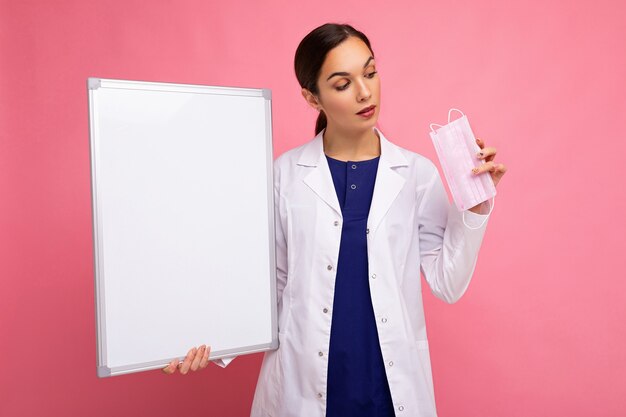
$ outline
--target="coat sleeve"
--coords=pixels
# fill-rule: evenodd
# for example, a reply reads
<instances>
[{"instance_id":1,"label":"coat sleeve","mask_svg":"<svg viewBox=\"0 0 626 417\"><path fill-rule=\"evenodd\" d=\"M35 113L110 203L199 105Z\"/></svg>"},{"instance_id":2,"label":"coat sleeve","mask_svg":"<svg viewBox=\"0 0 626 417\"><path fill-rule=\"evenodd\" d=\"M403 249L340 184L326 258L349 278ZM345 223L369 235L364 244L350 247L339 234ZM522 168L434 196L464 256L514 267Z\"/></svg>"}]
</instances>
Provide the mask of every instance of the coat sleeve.
<instances>
[{"instance_id":1,"label":"coat sleeve","mask_svg":"<svg viewBox=\"0 0 626 417\"><path fill-rule=\"evenodd\" d=\"M224 368L233 360L238 356L232 356L234 357L222 358L210 361L212 362L223 368Z\"/></svg>"},{"instance_id":2,"label":"coat sleeve","mask_svg":"<svg viewBox=\"0 0 626 417\"><path fill-rule=\"evenodd\" d=\"M468 287L476 265L479 251L488 222L489 215L475 213L469 210L462 212L458 211L455 205L450 203L438 170L433 164L433 172L418 208L419 224L420 268L433 294L438 298L448 303L453 303L459 300ZM487 202L490 208L486 210L488 214L493 203L493 199ZM463 221L464 214L466 225Z\"/></svg>"},{"instance_id":3,"label":"coat sleeve","mask_svg":"<svg viewBox=\"0 0 626 417\"><path fill-rule=\"evenodd\" d=\"M282 297L283 291L287 283L288 267L288 260L287 241L285 233L285 226L283 223L284 216L281 214L284 212L283 197L281 190L281 175L280 164L282 155L275 161L274 168L274 186L275 218L275 236L276 242L275 246L276 256L277 297L278 309L278 315L280 318L282 307Z\"/></svg>"}]
</instances>

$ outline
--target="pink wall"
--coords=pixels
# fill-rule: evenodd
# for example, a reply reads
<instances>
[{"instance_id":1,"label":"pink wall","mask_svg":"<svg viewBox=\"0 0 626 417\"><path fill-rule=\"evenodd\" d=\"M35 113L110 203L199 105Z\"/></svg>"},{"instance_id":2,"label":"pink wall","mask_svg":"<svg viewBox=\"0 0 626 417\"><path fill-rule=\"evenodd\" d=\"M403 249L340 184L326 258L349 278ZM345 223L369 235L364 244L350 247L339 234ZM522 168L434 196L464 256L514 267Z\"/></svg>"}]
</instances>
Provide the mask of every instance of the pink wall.
<instances>
[{"instance_id":1,"label":"pink wall","mask_svg":"<svg viewBox=\"0 0 626 417\"><path fill-rule=\"evenodd\" d=\"M428 123L443 121L450 106L466 111L477 135L499 150L497 158L510 169L498 187L499 194L471 286L459 303L448 306L428 294L426 304L439 416L619 416L626 410L625 299L626 288L624 242L626 203L624 188L626 141L623 124L626 116L625 7L620 1L427 2L403 1L385 5L372 1L262 2L245 4L204 1L0 1L0 416L42 416L175 415L248 416L262 354L239 357L225 370L214 365L194 375L168 377L156 371L97 380L95 332L86 78L91 77L272 88L276 155L313 137L314 113L303 101L293 71L293 56L299 40L312 28L329 21L353 24L371 37L383 86L380 127L393 142L437 160L428 135Z\"/></svg>"}]
</instances>

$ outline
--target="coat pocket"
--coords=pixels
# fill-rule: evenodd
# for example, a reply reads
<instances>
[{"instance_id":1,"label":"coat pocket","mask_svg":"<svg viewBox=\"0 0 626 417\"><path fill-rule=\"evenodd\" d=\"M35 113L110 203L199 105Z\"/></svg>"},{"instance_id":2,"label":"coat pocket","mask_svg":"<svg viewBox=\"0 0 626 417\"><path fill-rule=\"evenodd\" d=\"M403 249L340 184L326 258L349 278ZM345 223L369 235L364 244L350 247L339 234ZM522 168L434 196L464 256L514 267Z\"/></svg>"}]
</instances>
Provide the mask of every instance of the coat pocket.
<instances>
[{"instance_id":1,"label":"coat pocket","mask_svg":"<svg viewBox=\"0 0 626 417\"><path fill-rule=\"evenodd\" d=\"M421 349L428 349L429 345L428 342L429 341L425 339L423 340L416 340L415 343L418 350Z\"/></svg>"},{"instance_id":2,"label":"coat pocket","mask_svg":"<svg viewBox=\"0 0 626 417\"><path fill-rule=\"evenodd\" d=\"M278 417L282 408L284 384L282 360L282 355L281 346L276 350L266 352L261 368L258 379L253 400L251 413L250 417Z\"/></svg>"},{"instance_id":3,"label":"coat pocket","mask_svg":"<svg viewBox=\"0 0 626 417\"><path fill-rule=\"evenodd\" d=\"M427 339L414 340L415 350L419 364L418 369L421 374L419 391L420 391L419 400L423 410L430 410L426 415L436 415L434 391L432 372L429 350L429 344Z\"/></svg>"},{"instance_id":4,"label":"coat pocket","mask_svg":"<svg viewBox=\"0 0 626 417\"><path fill-rule=\"evenodd\" d=\"M310 241L313 237L312 235L315 230L317 211L315 204L290 204L288 210L288 215L289 243L291 244L296 243L297 244Z\"/></svg>"}]
</instances>

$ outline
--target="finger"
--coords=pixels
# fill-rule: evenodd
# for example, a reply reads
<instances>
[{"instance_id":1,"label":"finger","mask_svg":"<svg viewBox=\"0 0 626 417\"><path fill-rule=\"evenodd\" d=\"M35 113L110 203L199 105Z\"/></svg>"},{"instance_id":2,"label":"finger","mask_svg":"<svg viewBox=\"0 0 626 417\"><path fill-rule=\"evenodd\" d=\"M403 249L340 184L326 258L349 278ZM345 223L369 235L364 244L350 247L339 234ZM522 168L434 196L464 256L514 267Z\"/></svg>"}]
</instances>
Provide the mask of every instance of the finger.
<instances>
[{"instance_id":1,"label":"finger","mask_svg":"<svg viewBox=\"0 0 626 417\"><path fill-rule=\"evenodd\" d=\"M191 370L195 372L198 368L203 356L204 356L205 351L206 347L205 345L202 345L197 351L191 365Z\"/></svg>"},{"instance_id":2,"label":"finger","mask_svg":"<svg viewBox=\"0 0 626 417\"><path fill-rule=\"evenodd\" d=\"M492 171L495 164L494 162L488 162L483 164L478 167L476 167L471 171L475 174L480 174L484 172L491 171Z\"/></svg>"},{"instance_id":3,"label":"finger","mask_svg":"<svg viewBox=\"0 0 626 417\"><path fill-rule=\"evenodd\" d=\"M477 154L478 159L482 159L484 158L486 162L492 161L495 157L497 151L495 147L483 147Z\"/></svg>"},{"instance_id":4,"label":"finger","mask_svg":"<svg viewBox=\"0 0 626 417\"><path fill-rule=\"evenodd\" d=\"M188 353L182 364L180 371L181 374L185 374L188 372L192 362L193 358L194 357L196 352L196 348L194 346Z\"/></svg>"},{"instance_id":5,"label":"finger","mask_svg":"<svg viewBox=\"0 0 626 417\"><path fill-rule=\"evenodd\" d=\"M484 148L485 144L484 146L484 141L482 139L478 138L476 138L476 142L481 149Z\"/></svg>"},{"instance_id":6,"label":"finger","mask_svg":"<svg viewBox=\"0 0 626 417\"><path fill-rule=\"evenodd\" d=\"M164 373L169 374L173 374L177 368L179 361L178 359L174 359L164 368L162 369Z\"/></svg>"},{"instance_id":7,"label":"finger","mask_svg":"<svg viewBox=\"0 0 626 417\"><path fill-rule=\"evenodd\" d=\"M204 368L209 365L209 360L210 346L207 346L207 347L204 354L199 366L201 367L199 368Z\"/></svg>"},{"instance_id":8,"label":"finger","mask_svg":"<svg viewBox=\"0 0 626 417\"><path fill-rule=\"evenodd\" d=\"M501 177L506 171L507 169L505 165L501 163L497 164L495 164L495 168L493 172L499 176Z\"/></svg>"}]
</instances>

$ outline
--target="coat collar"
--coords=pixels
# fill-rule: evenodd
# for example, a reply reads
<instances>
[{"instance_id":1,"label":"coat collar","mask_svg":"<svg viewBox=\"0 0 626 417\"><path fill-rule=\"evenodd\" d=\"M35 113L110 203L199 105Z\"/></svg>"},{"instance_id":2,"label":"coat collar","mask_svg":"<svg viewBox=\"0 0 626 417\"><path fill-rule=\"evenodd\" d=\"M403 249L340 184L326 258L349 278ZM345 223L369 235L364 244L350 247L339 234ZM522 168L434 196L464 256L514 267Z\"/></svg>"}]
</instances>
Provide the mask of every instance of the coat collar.
<instances>
[{"instance_id":1,"label":"coat collar","mask_svg":"<svg viewBox=\"0 0 626 417\"><path fill-rule=\"evenodd\" d=\"M389 141L378 128L373 127L380 140L381 155L379 160L374 189L368 220L369 233L375 233L380 222L405 183L406 179L392 169L399 166L408 166L408 161L398 146ZM303 150L296 164L313 168L303 179L304 183L311 188L313 192L334 210L341 219L342 217L341 211L329 166L323 148L323 136L325 128L310 141L303 146Z\"/></svg>"}]
</instances>

